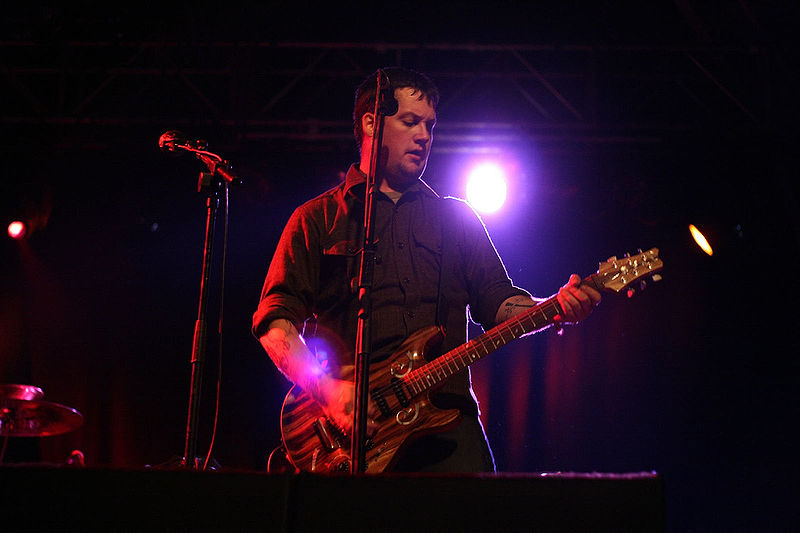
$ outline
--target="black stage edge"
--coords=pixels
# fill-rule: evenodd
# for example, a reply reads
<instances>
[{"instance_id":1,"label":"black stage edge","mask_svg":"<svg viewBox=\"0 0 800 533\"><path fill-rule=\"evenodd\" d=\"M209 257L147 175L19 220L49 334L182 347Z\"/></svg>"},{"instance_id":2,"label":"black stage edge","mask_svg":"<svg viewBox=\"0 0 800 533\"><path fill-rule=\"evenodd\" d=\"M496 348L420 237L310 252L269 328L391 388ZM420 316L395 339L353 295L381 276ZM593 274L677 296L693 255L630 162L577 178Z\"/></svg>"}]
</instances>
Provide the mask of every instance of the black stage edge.
<instances>
[{"instance_id":1,"label":"black stage edge","mask_svg":"<svg viewBox=\"0 0 800 533\"><path fill-rule=\"evenodd\" d=\"M145 470L108 470L28 466L24 467L0 467L0 507L6 523L17 523L25 530L76 530L217 531L334 532L351 530L357 518L361 531L379 532L440 531L665 531L665 523L662 478L655 474L575 474L471 476L389 475L350 477L251 473ZM354 501L367 502L362 510L349 508Z\"/></svg>"}]
</instances>

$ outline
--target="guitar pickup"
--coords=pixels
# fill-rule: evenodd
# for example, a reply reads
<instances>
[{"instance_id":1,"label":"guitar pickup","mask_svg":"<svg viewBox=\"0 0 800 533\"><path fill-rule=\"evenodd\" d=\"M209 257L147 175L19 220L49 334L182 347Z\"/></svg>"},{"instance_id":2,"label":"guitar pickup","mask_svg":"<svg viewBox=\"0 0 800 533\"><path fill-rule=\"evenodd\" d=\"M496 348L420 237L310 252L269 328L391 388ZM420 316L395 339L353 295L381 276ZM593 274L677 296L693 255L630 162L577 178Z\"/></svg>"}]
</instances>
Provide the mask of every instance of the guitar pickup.
<instances>
[{"instance_id":1,"label":"guitar pickup","mask_svg":"<svg viewBox=\"0 0 800 533\"><path fill-rule=\"evenodd\" d=\"M389 417L393 414L389 407L389 405L382 391L383 390L373 389L370 393L371 397L381 412L383 416Z\"/></svg>"},{"instance_id":2,"label":"guitar pickup","mask_svg":"<svg viewBox=\"0 0 800 533\"><path fill-rule=\"evenodd\" d=\"M325 417L319 417L311 423L318 437L324 448L330 451L337 449L339 447L338 443L328 430L327 425L327 421Z\"/></svg>"},{"instance_id":3,"label":"guitar pickup","mask_svg":"<svg viewBox=\"0 0 800 533\"><path fill-rule=\"evenodd\" d=\"M410 402L402 386L402 382L399 380L394 380L391 384L392 390L397 399L403 408L410 406Z\"/></svg>"}]
</instances>

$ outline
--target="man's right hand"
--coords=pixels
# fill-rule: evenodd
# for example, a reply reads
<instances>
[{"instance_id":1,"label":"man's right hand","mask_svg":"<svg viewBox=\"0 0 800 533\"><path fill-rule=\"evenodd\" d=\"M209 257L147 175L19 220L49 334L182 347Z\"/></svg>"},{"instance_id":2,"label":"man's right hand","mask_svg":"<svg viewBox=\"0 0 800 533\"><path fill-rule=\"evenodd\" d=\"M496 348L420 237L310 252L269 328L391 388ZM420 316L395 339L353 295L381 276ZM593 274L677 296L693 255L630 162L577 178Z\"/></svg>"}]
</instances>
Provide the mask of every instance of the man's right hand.
<instances>
[{"instance_id":1,"label":"man's right hand","mask_svg":"<svg viewBox=\"0 0 800 533\"><path fill-rule=\"evenodd\" d=\"M353 382L330 377L326 375L321 378L319 389L320 397L316 398L328 418L348 434L352 434L354 411L354 386ZM370 437L379 426L374 420L380 413L371 398L368 405L367 433Z\"/></svg>"},{"instance_id":2,"label":"man's right hand","mask_svg":"<svg viewBox=\"0 0 800 533\"><path fill-rule=\"evenodd\" d=\"M268 331L260 337L261 343L275 364L288 379L310 394L323 409L327 417L348 434L351 434L353 423L354 399L354 387L352 382L335 378L330 375L330 370L324 368L310 351L293 324L286 319L276 319L270 323ZM378 427L374 420L381 413L370 399L368 408L367 434L371 436Z\"/></svg>"}]
</instances>

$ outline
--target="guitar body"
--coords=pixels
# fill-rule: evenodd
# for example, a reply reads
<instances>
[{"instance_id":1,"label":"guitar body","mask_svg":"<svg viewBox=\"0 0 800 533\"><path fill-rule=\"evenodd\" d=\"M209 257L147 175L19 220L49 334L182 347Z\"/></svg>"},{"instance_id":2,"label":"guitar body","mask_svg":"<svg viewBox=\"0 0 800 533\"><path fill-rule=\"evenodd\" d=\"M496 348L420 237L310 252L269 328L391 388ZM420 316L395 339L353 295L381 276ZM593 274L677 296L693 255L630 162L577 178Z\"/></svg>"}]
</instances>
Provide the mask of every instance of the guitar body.
<instances>
[{"instance_id":1,"label":"guitar body","mask_svg":"<svg viewBox=\"0 0 800 533\"><path fill-rule=\"evenodd\" d=\"M434 326L420 330L409 337L391 357L370 365L369 392L371 400L379 407L381 414L375 421L379 427L365 444L365 472L378 473L391 469L405 445L421 435L443 431L454 425L460 417L459 410L440 410L430 403L429 393L451 376L514 339L547 329L564 313L554 295L452 350L430 361L426 361L426 353L441 341L441 330ZM350 439L333 423L327 419L322 409L309 394L296 386L289 391L282 408L281 423L283 442L290 461L298 470L321 473L350 472ZM600 264L597 273L587 276L581 283L599 290L618 292L627 289L633 283L639 281L643 288L645 276L658 282L663 263L659 258L657 247L633 256L628 254L623 258L613 257ZM348 374L341 378L353 380L352 371Z\"/></svg>"},{"instance_id":2,"label":"guitar body","mask_svg":"<svg viewBox=\"0 0 800 533\"><path fill-rule=\"evenodd\" d=\"M459 410L442 410L432 405L429 398L429 389L413 397L401 390L397 395L393 391L402 378L427 363L425 353L441 341L441 330L434 326L417 331L407 339L391 357L370 365L369 389L371 397L381 408L381 415L375 418L378 427L365 444L365 464L367 473L378 473L390 470L399 457L399 453L406 444L425 434L440 432L452 427L460 418ZM301 388L294 386L286 396L281 413L282 438L289 458L293 465L302 471L320 473L350 472L350 439L334 424L328 420L319 404ZM353 379L352 374L341 379Z\"/></svg>"}]
</instances>

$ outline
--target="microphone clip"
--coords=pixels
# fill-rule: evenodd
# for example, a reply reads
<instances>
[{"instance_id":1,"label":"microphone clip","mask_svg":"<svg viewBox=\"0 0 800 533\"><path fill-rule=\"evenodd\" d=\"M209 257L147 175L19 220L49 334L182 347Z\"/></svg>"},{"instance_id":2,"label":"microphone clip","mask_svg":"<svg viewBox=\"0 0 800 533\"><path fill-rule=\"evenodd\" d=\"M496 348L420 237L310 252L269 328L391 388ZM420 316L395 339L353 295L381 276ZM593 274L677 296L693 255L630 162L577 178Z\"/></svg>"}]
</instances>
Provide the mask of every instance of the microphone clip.
<instances>
[{"instance_id":1,"label":"microphone clip","mask_svg":"<svg viewBox=\"0 0 800 533\"><path fill-rule=\"evenodd\" d=\"M213 193L219 189L224 182L236 185L242 185L242 179L233 173L231 163L225 160L214 161L204 156L198 155L198 157L205 162L209 170L208 172L201 172L198 181L198 192L205 193Z\"/></svg>"}]
</instances>

